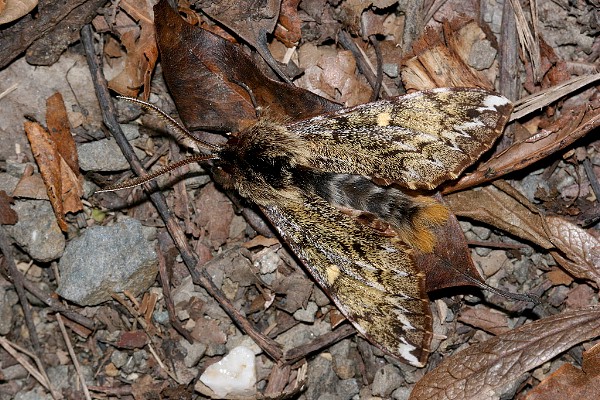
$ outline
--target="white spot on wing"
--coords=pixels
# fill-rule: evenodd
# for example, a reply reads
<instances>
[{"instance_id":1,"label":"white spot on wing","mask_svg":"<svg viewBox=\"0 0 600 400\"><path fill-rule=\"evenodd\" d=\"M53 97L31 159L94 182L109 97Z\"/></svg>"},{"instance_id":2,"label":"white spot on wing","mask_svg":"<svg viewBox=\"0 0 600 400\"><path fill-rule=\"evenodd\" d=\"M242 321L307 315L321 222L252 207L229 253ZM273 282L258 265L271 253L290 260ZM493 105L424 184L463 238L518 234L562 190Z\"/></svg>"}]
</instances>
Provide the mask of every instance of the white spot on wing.
<instances>
[{"instance_id":1,"label":"white spot on wing","mask_svg":"<svg viewBox=\"0 0 600 400\"><path fill-rule=\"evenodd\" d=\"M412 365L419 367L421 367L424 365L411 353L417 348L409 343L403 338L399 338L403 343L398 346L398 353L407 361Z\"/></svg>"},{"instance_id":2,"label":"white spot on wing","mask_svg":"<svg viewBox=\"0 0 600 400\"><path fill-rule=\"evenodd\" d=\"M484 106L477 109L479 111L496 111L496 107L498 106L502 106L508 104L509 101L505 97L493 95L489 95L484 99L483 104Z\"/></svg>"}]
</instances>

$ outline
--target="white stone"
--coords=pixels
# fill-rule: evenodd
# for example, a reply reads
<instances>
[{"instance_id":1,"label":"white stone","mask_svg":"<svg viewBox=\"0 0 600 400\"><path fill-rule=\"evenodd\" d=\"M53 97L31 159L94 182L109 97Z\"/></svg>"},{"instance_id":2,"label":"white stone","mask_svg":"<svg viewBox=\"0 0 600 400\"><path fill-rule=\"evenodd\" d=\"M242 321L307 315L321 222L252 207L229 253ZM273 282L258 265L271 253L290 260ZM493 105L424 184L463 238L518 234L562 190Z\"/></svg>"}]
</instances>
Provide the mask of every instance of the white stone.
<instances>
[{"instance_id":1,"label":"white stone","mask_svg":"<svg viewBox=\"0 0 600 400\"><path fill-rule=\"evenodd\" d=\"M251 395L255 393L256 378L255 359L254 352L249 348L242 346L237 346L233 350L220 361L208 367L200 377L200 381L212 390L217 396L222 397L229 395Z\"/></svg>"}]
</instances>

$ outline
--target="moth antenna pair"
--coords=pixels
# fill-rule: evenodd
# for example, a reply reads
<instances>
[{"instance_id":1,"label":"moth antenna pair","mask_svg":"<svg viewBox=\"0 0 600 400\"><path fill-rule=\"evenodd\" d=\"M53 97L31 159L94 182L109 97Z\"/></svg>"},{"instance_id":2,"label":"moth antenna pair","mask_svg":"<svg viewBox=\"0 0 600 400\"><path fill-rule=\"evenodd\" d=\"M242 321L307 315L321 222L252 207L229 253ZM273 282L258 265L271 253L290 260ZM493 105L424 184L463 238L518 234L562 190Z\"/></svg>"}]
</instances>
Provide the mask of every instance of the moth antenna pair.
<instances>
[{"instance_id":1,"label":"moth antenna pair","mask_svg":"<svg viewBox=\"0 0 600 400\"><path fill-rule=\"evenodd\" d=\"M139 186L160 176L186 165L217 158L215 155L207 155L199 154L191 156L168 165L160 169L149 174L125 181L121 183L112 185L98 191L95 193L101 193L115 191ZM153 112L167 123L167 125L174 129L197 144L201 148L211 151L211 152L220 149L217 146L197 138L185 127L158 107L150 103L134 98L122 96L117 96L117 98L136 104L149 111Z\"/></svg>"}]
</instances>

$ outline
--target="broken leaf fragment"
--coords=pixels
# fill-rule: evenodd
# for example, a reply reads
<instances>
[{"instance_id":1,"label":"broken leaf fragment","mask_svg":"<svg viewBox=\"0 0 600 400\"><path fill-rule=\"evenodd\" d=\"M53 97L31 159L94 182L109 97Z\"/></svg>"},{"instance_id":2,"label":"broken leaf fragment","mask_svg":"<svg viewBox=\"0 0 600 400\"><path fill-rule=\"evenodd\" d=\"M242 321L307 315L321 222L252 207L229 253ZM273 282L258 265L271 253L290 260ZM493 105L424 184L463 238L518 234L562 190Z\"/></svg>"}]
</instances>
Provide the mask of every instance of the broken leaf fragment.
<instances>
[{"instance_id":1,"label":"broken leaf fragment","mask_svg":"<svg viewBox=\"0 0 600 400\"><path fill-rule=\"evenodd\" d=\"M84 209L80 198L83 194L82 181L79 171L75 143L71 135L65 107L61 96L58 92L47 100L47 118L48 130L36 122L25 121L24 127L35 159L37 163L56 217L61 230L66 231L67 227L65 219L66 213L70 212L74 213Z\"/></svg>"}]
</instances>

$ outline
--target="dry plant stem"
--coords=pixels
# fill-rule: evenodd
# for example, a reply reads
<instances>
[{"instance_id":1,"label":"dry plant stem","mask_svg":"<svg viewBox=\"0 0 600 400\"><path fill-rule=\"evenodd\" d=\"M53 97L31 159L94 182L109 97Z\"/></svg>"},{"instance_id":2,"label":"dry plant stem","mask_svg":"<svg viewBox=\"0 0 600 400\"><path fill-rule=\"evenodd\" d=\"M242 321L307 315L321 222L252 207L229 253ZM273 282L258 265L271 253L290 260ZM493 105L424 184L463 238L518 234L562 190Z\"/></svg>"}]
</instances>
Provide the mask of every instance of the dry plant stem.
<instances>
[{"instance_id":1,"label":"dry plant stem","mask_svg":"<svg viewBox=\"0 0 600 400\"><path fill-rule=\"evenodd\" d=\"M86 384L85 379L76 355L73 348L61 316L60 314L56 314L56 318L64 340L68 350L70 356L78 376L86 399L91 400L91 397Z\"/></svg>"},{"instance_id":2,"label":"dry plant stem","mask_svg":"<svg viewBox=\"0 0 600 400\"><path fill-rule=\"evenodd\" d=\"M404 9L405 15L402 42L402 53L403 55L408 53L412 47L412 43L418 38L422 31L424 26L424 9L423 11L424 0L413 0L404 3L406 8Z\"/></svg>"},{"instance_id":3,"label":"dry plant stem","mask_svg":"<svg viewBox=\"0 0 600 400\"><path fill-rule=\"evenodd\" d=\"M518 39L516 31L516 22L514 13L509 1L504 1L501 29L499 63L499 92L511 101L515 101L519 95L520 85L518 77L519 60L517 48L518 44ZM508 125L504 134L501 138L497 148L500 151L510 146L514 137L514 125Z\"/></svg>"},{"instance_id":4,"label":"dry plant stem","mask_svg":"<svg viewBox=\"0 0 600 400\"><path fill-rule=\"evenodd\" d=\"M95 330L99 328L94 321L74 311L68 309L58 300L52 297L51 295L44 292L38 288L31 282L27 280L23 280L24 286L27 290L29 292L47 305L54 311L60 313L65 317L74 322L81 325L90 330Z\"/></svg>"},{"instance_id":5,"label":"dry plant stem","mask_svg":"<svg viewBox=\"0 0 600 400\"><path fill-rule=\"evenodd\" d=\"M155 329L153 326L148 324L138 310L139 308L139 304L135 298L131 293L124 291L124 293L133 304L133 307L128 304L123 298L113 293L111 297L120 304L127 309L127 310L135 319L143 329L148 338L148 342L146 345L160 367L177 383L181 383L174 373L164 364L152 346L151 342L154 335Z\"/></svg>"},{"instance_id":6,"label":"dry plant stem","mask_svg":"<svg viewBox=\"0 0 600 400\"><path fill-rule=\"evenodd\" d=\"M357 66L359 70L365 77L374 90L377 86L377 77L374 73L375 69L367 58L362 49L355 44L350 34L345 31L340 31L338 38L339 42L344 48L352 53L357 63ZM392 94L384 83L382 86L388 96Z\"/></svg>"},{"instance_id":7,"label":"dry plant stem","mask_svg":"<svg viewBox=\"0 0 600 400\"><path fill-rule=\"evenodd\" d=\"M166 227L179 250L183 260L187 267L194 283L203 287L212 297L216 299L224 310L245 333L252 337L265 352L274 359L279 360L282 356L282 351L276 342L258 332L242 314L229 302L221 291L212 281L205 270L197 268L198 261L188 244L185 235L169 211L163 194L159 192L156 182L150 181L143 186L150 192L149 196L161 217L165 222ZM136 174L141 175L145 173L131 146L125 137L115 117L116 111L110 96L105 79L100 68L95 54L91 27L87 24L81 31L82 41L84 46L89 67L103 114L103 121L114 137Z\"/></svg>"},{"instance_id":8,"label":"dry plant stem","mask_svg":"<svg viewBox=\"0 0 600 400\"><path fill-rule=\"evenodd\" d=\"M2 336L0 336L0 345L40 383L45 388L50 391L51 394L54 399L62 399L62 396L54 390L44 370L41 362L38 357L15 344L7 340ZM29 363L29 361L19 354L16 350L20 351L33 359L37 365L37 369Z\"/></svg>"},{"instance_id":9,"label":"dry plant stem","mask_svg":"<svg viewBox=\"0 0 600 400\"><path fill-rule=\"evenodd\" d=\"M30 336L32 344L36 354L41 358L41 346L33 320L30 306L27 300L24 285L25 280L23 276L18 270L12 256L12 252L11 247L5 235L3 230L0 230L0 250L4 256L8 268L8 272L14 285L19 298L20 303L23 309L26 323Z\"/></svg>"},{"instance_id":10,"label":"dry plant stem","mask_svg":"<svg viewBox=\"0 0 600 400\"><path fill-rule=\"evenodd\" d=\"M310 354L319 350L327 347L339 341L356 333L355 329L351 324L346 324L338 329L320 336L311 342L301 346L299 346L290 350L285 353L285 360L286 364L291 364L304 358Z\"/></svg>"},{"instance_id":11,"label":"dry plant stem","mask_svg":"<svg viewBox=\"0 0 600 400\"><path fill-rule=\"evenodd\" d=\"M542 77L541 68L541 58L539 42L539 38L537 34L537 28L538 24L537 17L537 9L536 0L530 0L531 17L533 26L533 32L531 31L520 2L514 0L510 0L514 13L516 21L516 26L521 46L523 52L529 54L533 76L535 82L540 82Z\"/></svg>"},{"instance_id":12,"label":"dry plant stem","mask_svg":"<svg viewBox=\"0 0 600 400\"><path fill-rule=\"evenodd\" d=\"M380 46L375 35L370 35L369 39L372 44L376 54L377 65L376 74L376 84L374 88L373 93L371 97L371 101L376 101L379 97L383 81L383 59Z\"/></svg>"},{"instance_id":13,"label":"dry plant stem","mask_svg":"<svg viewBox=\"0 0 600 400\"><path fill-rule=\"evenodd\" d=\"M593 166L589 158L587 158L583 160L583 165L587 176L593 191L595 195L596 199L600 199L600 184L593 170Z\"/></svg>"},{"instance_id":14,"label":"dry plant stem","mask_svg":"<svg viewBox=\"0 0 600 400\"><path fill-rule=\"evenodd\" d=\"M170 290L170 282L168 274L166 270L166 264L164 256L161 250L161 239L159 239L159 244L157 253L159 264L159 273L166 306L169 314L169 320L173 327L191 344L194 343L190 333L184 329L180 322L177 318Z\"/></svg>"},{"instance_id":15,"label":"dry plant stem","mask_svg":"<svg viewBox=\"0 0 600 400\"><path fill-rule=\"evenodd\" d=\"M600 80L600 73L583 76L574 78L542 91L520 99L515 103L515 107L509 121L513 121L521 118L533 112L537 112L542 108L582 88L592 84Z\"/></svg>"}]
</instances>

